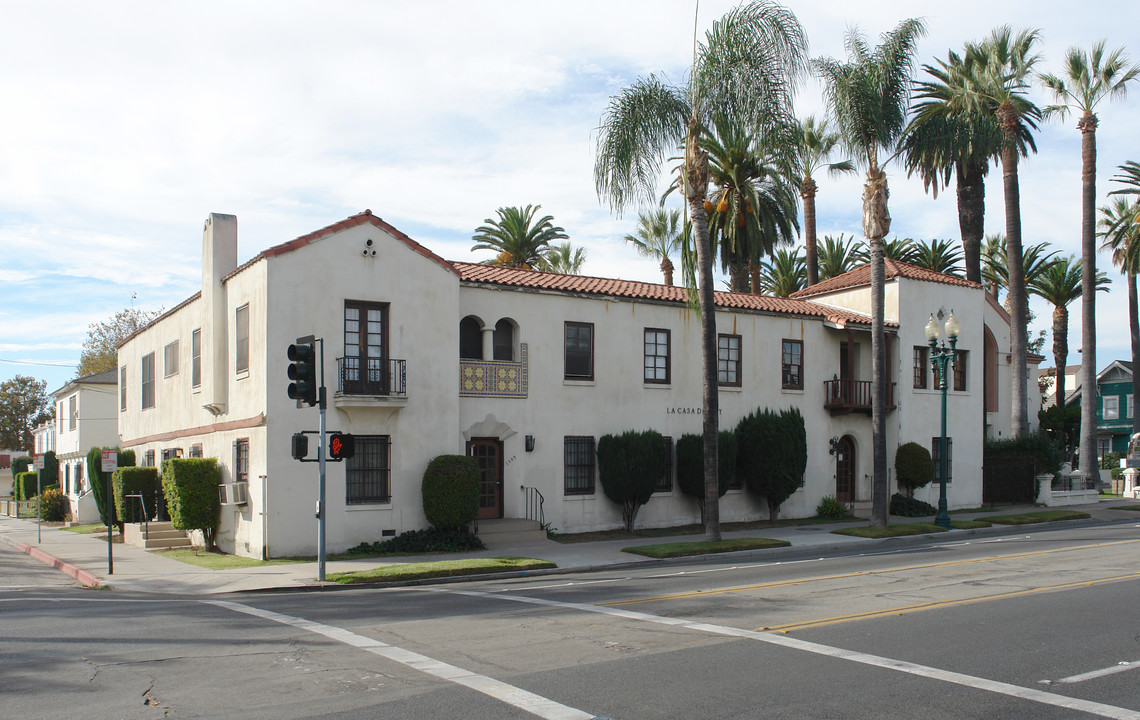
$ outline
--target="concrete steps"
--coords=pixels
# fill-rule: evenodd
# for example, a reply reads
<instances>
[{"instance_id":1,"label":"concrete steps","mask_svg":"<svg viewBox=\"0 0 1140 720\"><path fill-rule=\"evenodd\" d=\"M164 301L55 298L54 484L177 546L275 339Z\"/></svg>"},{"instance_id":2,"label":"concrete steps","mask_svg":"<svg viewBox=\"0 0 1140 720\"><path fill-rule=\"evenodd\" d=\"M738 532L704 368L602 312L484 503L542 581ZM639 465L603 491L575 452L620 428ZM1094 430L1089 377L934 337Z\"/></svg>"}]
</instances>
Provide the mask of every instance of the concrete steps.
<instances>
[{"instance_id":1,"label":"concrete steps","mask_svg":"<svg viewBox=\"0 0 1140 720\"><path fill-rule=\"evenodd\" d=\"M501 547L535 545L544 543L547 539L545 532L537 521L519 518L504 518L500 519L487 519L479 520L477 535L490 550Z\"/></svg>"},{"instance_id":2,"label":"concrete steps","mask_svg":"<svg viewBox=\"0 0 1140 720\"><path fill-rule=\"evenodd\" d=\"M147 524L144 536L144 524L127 524L124 528L124 543L148 550L162 550L176 548L192 548L187 532L175 530L170 522L151 522Z\"/></svg>"}]
</instances>

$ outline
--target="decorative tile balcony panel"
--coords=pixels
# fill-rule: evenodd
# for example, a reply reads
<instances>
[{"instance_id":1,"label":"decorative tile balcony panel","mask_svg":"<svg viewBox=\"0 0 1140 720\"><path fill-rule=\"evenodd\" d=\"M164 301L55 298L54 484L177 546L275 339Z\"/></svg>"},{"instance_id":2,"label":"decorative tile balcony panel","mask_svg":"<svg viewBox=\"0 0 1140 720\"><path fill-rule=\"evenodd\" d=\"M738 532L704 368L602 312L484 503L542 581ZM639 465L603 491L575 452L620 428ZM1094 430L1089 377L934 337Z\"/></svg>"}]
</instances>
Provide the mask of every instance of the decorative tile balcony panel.
<instances>
[{"instance_id":1,"label":"decorative tile balcony panel","mask_svg":"<svg viewBox=\"0 0 1140 720\"><path fill-rule=\"evenodd\" d=\"M528 394L528 345L520 342L520 360L516 361L460 359L459 395L465 397L526 398Z\"/></svg>"}]
</instances>

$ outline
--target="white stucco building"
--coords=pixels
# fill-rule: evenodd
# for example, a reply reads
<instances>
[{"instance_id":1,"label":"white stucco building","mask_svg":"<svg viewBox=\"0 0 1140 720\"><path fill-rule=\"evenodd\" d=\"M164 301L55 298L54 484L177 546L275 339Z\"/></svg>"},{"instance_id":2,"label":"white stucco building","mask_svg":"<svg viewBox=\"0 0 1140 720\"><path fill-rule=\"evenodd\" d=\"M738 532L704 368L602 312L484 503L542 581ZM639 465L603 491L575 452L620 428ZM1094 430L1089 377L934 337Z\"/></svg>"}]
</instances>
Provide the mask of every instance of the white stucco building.
<instances>
[{"instance_id":1,"label":"white stucco building","mask_svg":"<svg viewBox=\"0 0 1140 720\"><path fill-rule=\"evenodd\" d=\"M73 520L77 522L98 522L99 516L87 476L86 455L92 447L119 447L117 395L117 370L112 369L72 380L51 394L55 409L55 449L59 466L59 488L68 496Z\"/></svg>"},{"instance_id":2,"label":"white stucco building","mask_svg":"<svg viewBox=\"0 0 1140 720\"><path fill-rule=\"evenodd\" d=\"M225 485L219 544L224 550L255 557L313 553L316 546L316 467L290 458L291 434L317 428L317 411L286 398L286 347L302 335L323 338L329 429L356 434L356 458L328 468L328 549L333 551L426 525L420 494L421 475L432 457L447 453L474 455L485 470L481 517L523 517L536 489L544 498L545 520L565 533L620 526L621 512L597 484L593 451L598 437L631 429L655 429L671 440L701 431L701 378L698 315L687 307L684 289L647 283L544 273L444 260L368 211L264 251L237 267L237 224L234 216L211 214L203 231L203 290L132 335L119 349L118 415L122 446L136 450L139 465L174 456L218 457ZM825 495L850 502L870 499L871 456L869 294L865 277L857 270L790 299L717 292L721 427L729 429L755 409L799 407L808 429L808 465L803 487L782 505L783 516L810 516ZM950 394L951 508L980 503L982 436L1009 434L1008 316L976 284L895 262L888 267L888 325L893 406L888 415L888 455L902 442L930 443L939 433L938 395L928 361L920 363L928 314L954 309L963 327L959 345L964 357ZM639 527L698 522L697 503L679 491L671 474L638 516ZM767 517L766 504L742 489L732 489L720 502L725 521Z\"/></svg>"}]
</instances>

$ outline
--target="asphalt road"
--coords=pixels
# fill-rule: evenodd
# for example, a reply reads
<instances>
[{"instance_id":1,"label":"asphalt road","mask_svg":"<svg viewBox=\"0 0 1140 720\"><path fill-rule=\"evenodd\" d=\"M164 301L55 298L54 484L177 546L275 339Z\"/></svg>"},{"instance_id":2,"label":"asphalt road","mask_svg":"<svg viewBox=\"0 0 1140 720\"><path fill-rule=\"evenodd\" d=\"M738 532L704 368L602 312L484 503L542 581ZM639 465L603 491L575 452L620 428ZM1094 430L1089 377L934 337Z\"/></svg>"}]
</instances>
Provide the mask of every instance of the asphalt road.
<instances>
[{"instance_id":1,"label":"asphalt road","mask_svg":"<svg viewBox=\"0 0 1140 720\"><path fill-rule=\"evenodd\" d=\"M75 589L53 571L0 547L0 716L7 718L593 718L1031 718L1140 717L1140 524L1055 526L1007 536L942 542L909 540L878 546L874 553L784 554L779 562L696 561L628 571L389 589L358 589L174 598Z\"/></svg>"}]
</instances>

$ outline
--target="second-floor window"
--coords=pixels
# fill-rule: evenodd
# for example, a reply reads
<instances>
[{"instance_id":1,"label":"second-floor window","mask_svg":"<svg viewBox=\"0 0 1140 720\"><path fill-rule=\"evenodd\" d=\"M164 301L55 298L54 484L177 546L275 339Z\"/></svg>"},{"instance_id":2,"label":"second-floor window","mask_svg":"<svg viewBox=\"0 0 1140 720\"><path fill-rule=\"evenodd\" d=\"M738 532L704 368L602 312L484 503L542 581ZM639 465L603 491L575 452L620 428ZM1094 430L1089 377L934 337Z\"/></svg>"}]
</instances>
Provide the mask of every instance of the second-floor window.
<instances>
[{"instance_id":1,"label":"second-floor window","mask_svg":"<svg viewBox=\"0 0 1140 720\"><path fill-rule=\"evenodd\" d=\"M963 392L967 391L967 381L968 351L958 350L956 356L952 376L953 383L952 388L954 391Z\"/></svg>"},{"instance_id":2,"label":"second-floor window","mask_svg":"<svg viewBox=\"0 0 1140 720\"><path fill-rule=\"evenodd\" d=\"M127 371L126 366L120 366L120 381L119 385L120 393L120 411L126 411L127 407Z\"/></svg>"},{"instance_id":3,"label":"second-floor window","mask_svg":"<svg viewBox=\"0 0 1140 720\"><path fill-rule=\"evenodd\" d=\"M168 377L175 375L179 372L179 342L176 340L164 346L164 377Z\"/></svg>"},{"instance_id":4,"label":"second-floor window","mask_svg":"<svg viewBox=\"0 0 1140 720\"><path fill-rule=\"evenodd\" d=\"M345 392L381 395L386 393L389 382L387 365L388 351L388 303L381 303L345 300L344 309L344 357L341 371Z\"/></svg>"},{"instance_id":5,"label":"second-floor window","mask_svg":"<svg viewBox=\"0 0 1140 720\"><path fill-rule=\"evenodd\" d=\"M803 342L799 340L782 340L782 388L787 389L803 389Z\"/></svg>"},{"instance_id":6,"label":"second-floor window","mask_svg":"<svg viewBox=\"0 0 1140 720\"><path fill-rule=\"evenodd\" d=\"M68 403L69 407L69 429L72 431L76 430L78 414L77 407L77 396L73 395L69 399Z\"/></svg>"},{"instance_id":7,"label":"second-floor window","mask_svg":"<svg viewBox=\"0 0 1140 720\"><path fill-rule=\"evenodd\" d=\"M192 362L191 375L192 387L199 387L201 384L201 329L196 329L192 332L191 341L191 348Z\"/></svg>"},{"instance_id":8,"label":"second-floor window","mask_svg":"<svg viewBox=\"0 0 1140 720\"><path fill-rule=\"evenodd\" d=\"M666 329L646 328L644 332L644 382L649 383L666 384L670 383L670 331Z\"/></svg>"},{"instance_id":9,"label":"second-floor window","mask_svg":"<svg viewBox=\"0 0 1140 720\"><path fill-rule=\"evenodd\" d=\"M1116 420L1120 418L1119 405L1119 396L1114 395L1110 396L1107 395L1103 397L1103 420Z\"/></svg>"},{"instance_id":10,"label":"second-floor window","mask_svg":"<svg viewBox=\"0 0 1140 720\"><path fill-rule=\"evenodd\" d=\"M928 352L928 348L924 346L914 346L913 351L913 388L918 389L924 389L928 388L928 381L929 373L927 372Z\"/></svg>"},{"instance_id":11,"label":"second-floor window","mask_svg":"<svg viewBox=\"0 0 1140 720\"><path fill-rule=\"evenodd\" d=\"M741 387L741 336L737 335L719 334L718 339L718 385Z\"/></svg>"},{"instance_id":12,"label":"second-floor window","mask_svg":"<svg viewBox=\"0 0 1140 720\"><path fill-rule=\"evenodd\" d=\"M593 356L593 336L594 327L592 323L571 322L567 321L564 327L564 378L571 380L590 380L594 379Z\"/></svg>"},{"instance_id":13,"label":"second-floor window","mask_svg":"<svg viewBox=\"0 0 1140 720\"><path fill-rule=\"evenodd\" d=\"M235 319L235 345L236 349L235 366L235 373L241 373L248 372L249 368L249 305L247 304L237 309Z\"/></svg>"},{"instance_id":14,"label":"second-floor window","mask_svg":"<svg viewBox=\"0 0 1140 720\"><path fill-rule=\"evenodd\" d=\"M154 385L155 359L153 352L143 356L141 363L141 408L146 409L155 407L155 389Z\"/></svg>"}]
</instances>

